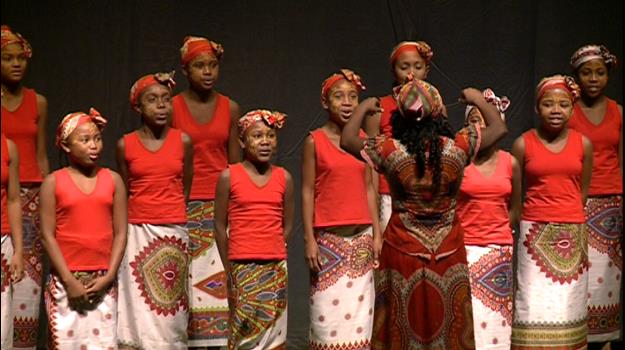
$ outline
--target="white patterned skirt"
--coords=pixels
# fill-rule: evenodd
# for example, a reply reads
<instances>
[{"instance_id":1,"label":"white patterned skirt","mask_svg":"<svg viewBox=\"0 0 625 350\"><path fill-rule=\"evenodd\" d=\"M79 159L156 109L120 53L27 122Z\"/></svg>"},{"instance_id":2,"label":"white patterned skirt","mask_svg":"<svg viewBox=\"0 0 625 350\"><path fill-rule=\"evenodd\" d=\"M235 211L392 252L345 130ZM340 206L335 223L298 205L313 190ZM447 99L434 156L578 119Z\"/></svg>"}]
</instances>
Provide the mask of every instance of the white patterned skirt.
<instances>
[{"instance_id":1,"label":"white patterned skirt","mask_svg":"<svg viewBox=\"0 0 625 350\"><path fill-rule=\"evenodd\" d=\"M583 224L523 221L521 223L516 256L517 262L515 302L512 330L512 349L539 349L543 348L574 349L586 348L587 340L587 332L588 240Z\"/></svg>"},{"instance_id":2,"label":"white patterned skirt","mask_svg":"<svg viewBox=\"0 0 625 350\"><path fill-rule=\"evenodd\" d=\"M58 350L73 349L80 350L103 349L112 350L117 348L116 330L117 314L117 287L115 282L92 299L79 305L71 305L67 296L67 292L59 277L53 273L50 276L44 295L47 309L49 334L48 343L48 350ZM80 281L83 285L87 285L93 279L104 275L106 271L91 271L89 272L73 272L74 277Z\"/></svg>"},{"instance_id":3,"label":"white patterned skirt","mask_svg":"<svg viewBox=\"0 0 625 350\"><path fill-rule=\"evenodd\" d=\"M589 267L588 292L589 298L588 313L588 342L601 342L620 339L621 333L621 323L620 314L621 306L620 302L623 265L622 243L623 233L622 195L617 195L598 197L589 197L585 208L587 221L586 228L589 244Z\"/></svg>"},{"instance_id":4,"label":"white patterned skirt","mask_svg":"<svg viewBox=\"0 0 625 350\"><path fill-rule=\"evenodd\" d=\"M0 328L1 332L0 345L0 349L13 349L13 317L12 300L13 290L9 268L11 259L13 255L13 249L12 240L10 235L2 235L1 248L1 259L0 310Z\"/></svg>"},{"instance_id":5,"label":"white patterned skirt","mask_svg":"<svg viewBox=\"0 0 625 350\"><path fill-rule=\"evenodd\" d=\"M322 349L337 349L354 350L369 349L371 345L371 338L373 322L373 316L369 311L374 307L375 295L373 277L373 248L372 227L368 226L363 230L351 236L346 236L322 230L316 230L315 237L319 247L321 262L321 270L318 274L311 271L309 348L313 350Z\"/></svg>"},{"instance_id":6,"label":"white patterned skirt","mask_svg":"<svg viewBox=\"0 0 625 350\"><path fill-rule=\"evenodd\" d=\"M486 246L465 245L470 276L471 294L476 349L510 349L510 342L512 319L512 292L513 280L512 263L513 245L498 245L493 244Z\"/></svg>"},{"instance_id":7,"label":"white patterned skirt","mask_svg":"<svg viewBox=\"0 0 625 350\"><path fill-rule=\"evenodd\" d=\"M187 244L188 238L184 226L175 225L129 224L126 251L118 272L119 279L118 340L120 347L135 349L164 350L187 349L188 301L187 297L188 265Z\"/></svg>"}]
</instances>

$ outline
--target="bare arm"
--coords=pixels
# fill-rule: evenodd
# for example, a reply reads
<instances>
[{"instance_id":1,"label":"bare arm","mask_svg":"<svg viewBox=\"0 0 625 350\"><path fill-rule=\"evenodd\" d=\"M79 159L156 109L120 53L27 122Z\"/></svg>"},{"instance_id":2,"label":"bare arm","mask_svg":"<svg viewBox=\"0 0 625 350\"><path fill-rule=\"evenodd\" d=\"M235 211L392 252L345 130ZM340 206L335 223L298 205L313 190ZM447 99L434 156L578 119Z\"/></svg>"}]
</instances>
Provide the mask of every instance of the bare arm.
<instances>
[{"instance_id":1,"label":"bare arm","mask_svg":"<svg viewBox=\"0 0 625 350\"><path fill-rule=\"evenodd\" d=\"M230 190L230 169L225 169L220 175L216 188L214 211L214 217L215 237L221 260L223 264L226 275L230 275L230 265L228 257L228 238L227 233L228 217L228 213L227 211L229 202Z\"/></svg>"},{"instance_id":2,"label":"bare arm","mask_svg":"<svg viewBox=\"0 0 625 350\"><path fill-rule=\"evenodd\" d=\"M316 272L320 271L321 264L318 245L314 236L313 222L314 218L314 198L316 171L315 161L316 157L314 144L314 140L310 134L304 141L302 161L302 193L302 221L304 229L305 252L305 256L309 269Z\"/></svg>"},{"instance_id":3,"label":"bare arm","mask_svg":"<svg viewBox=\"0 0 625 350\"><path fill-rule=\"evenodd\" d=\"M46 177L43 182L40 191L40 230L41 242L47 253L53 269L66 287L68 296L71 303L84 301L88 301L88 297L86 289L72 274L67 265L55 237L56 219L56 200L55 195L56 181L55 176L52 174Z\"/></svg>"},{"instance_id":4,"label":"bare arm","mask_svg":"<svg viewBox=\"0 0 625 350\"><path fill-rule=\"evenodd\" d=\"M17 147L11 140L7 139L7 144L9 159L7 193L7 206L8 218L13 248L14 252L10 262L9 269L11 281L15 283L22 279L24 270L23 245L23 237L22 214L20 193L19 172L19 159Z\"/></svg>"},{"instance_id":5,"label":"bare arm","mask_svg":"<svg viewBox=\"0 0 625 350\"><path fill-rule=\"evenodd\" d=\"M511 226L513 229L518 226L520 217L521 209L521 204L522 178L521 167L516 157L513 156L511 159L512 163L512 194L510 204L509 217Z\"/></svg>"},{"instance_id":6,"label":"bare arm","mask_svg":"<svg viewBox=\"0 0 625 350\"><path fill-rule=\"evenodd\" d=\"M109 169L113 178L115 189L113 197L112 223L113 225L113 239L108 271L104 276L94 279L87 286L87 293L91 296L106 288L117 279L117 272L124 255L127 241L127 230L128 226L127 219L127 198L126 187L120 175Z\"/></svg>"},{"instance_id":7,"label":"bare arm","mask_svg":"<svg viewBox=\"0 0 625 350\"><path fill-rule=\"evenodd\" d=\"M380 113L380 106L379 99L375 98L368 98L359 104L355 109L352 116L343 128L340 143L341 148L352 155L357 159L362 160L362 157L360 153L364 146L362 140L359 135L359 131L362 124L363 119L367 116L375 115Z\"/></svg>"},{"instance_id":8,"label":"bare arm","mask_svg":"<svg viewBox=\"0 0 625 350\"><path fill-rule=\"evenodd\" d=\"M240 110L239 106L235 101L231 100L230 103L230 128L228 140L228 163L231 164L237 163L241 161L241 150L239 142L238 123L240 116Z\"/></svg>"},{"instance_id":9,"label":"bare arm","mask_svg":"<svg viewBox=\"0 0 625 350\"><path fill-rule=\"evenodd\" d=\"M37 106L38 112L37 129L36 152L36 156L37 162L43 176L45 177L49 172L49 163L47 155L46 132L46 127L48 115L48 105L47 101L45 97L37 93Z\"/></svg>"},{"instance_id":10,"label":"bare arm","mask_svg":"<svg viewBox=\"0 0 625 350\"><path fill-rule=\"evenodd\" d=\"M516 160L518 167L518 175L516 180L518 184L515 192L514 181L515 181L514 166L513 164L513 191L511 201L511 209L515 211L511 216L511 220L516 220L520 221L522 212L522 186L524 174L524 160L525 146L523 136L517 138L513 144L512 149L512 154Z\"/></svg>"},{"instance_id":11,"label":"bare arm","mask_svg":"<svg viewBox=\"0 0 625 350\"><path fill-rule=\"evenodd\" d=\"M127 189L129 188L128 179L128 170L126 161L125 156L125 145L124 136L118 140L116 148L116 156L117 170L123 182Z\"/></svg>"},{"instance_id":12,"label":"bare arm","mask_svg":"<svg viewBox=\"0 0 625 350\"><path fill-rule=\"evenodd\" d=\"M295 207L294 198L294 187L293 180L291 175L288 171L284 170L285 173L286 187L284 199L284 216L283 220L284 238L286 244L291 236L293 228Z\"/></svg>"},{"instance_id":13,"label":"bare arm","mask_svg":"<svg viewBox=\"0 0 625 350\"><path fill-rule=\"evenodd\" d=\"M381 132L379 132L381 117L381 113L377 113L369 117L364 120L364 127L365 131L369 137L373 137L378 135Z\"/></svg>"},{"instance_id":14,"label":"bare arm","mask_svg":"<svg viewBox=\"0 0 625 350\"><path fill-rule=\"evenodd\" d=\"M183 187L185 202L188 202L191 189L192 182L193 176L193 161L194 151L192 141L190 137L186 134L182 132L182 141L184 149L183 170Z\"/></svg>"},{"instance_id":15,"label":"bare arm","mask_svg":"<svg viewBox=\"0 0 625 350\"><path fill-rule=\"evenodd\" d=\"M585 136L582 136L583 152L584 158L583 156L582 171L581 183L582 205L585 206L587 198L592 172L593 151L592 144Z\"/></svg>"},{"instance_id":16,"label":"bare arm","mask_svg":"<svg viewBox=\"0 0 625 350\"><path fill-rule=\"evenodd\" d=\"M496 107L486 101L483 96L482 92L474 88L465 88L461 94L461 100L469 104L475 105L481 113L487 126L481 130L481 136L480 149L487 148L496 143L504 136L507 134L507 128L500 116Z\"/></svg>"}]
</instances>

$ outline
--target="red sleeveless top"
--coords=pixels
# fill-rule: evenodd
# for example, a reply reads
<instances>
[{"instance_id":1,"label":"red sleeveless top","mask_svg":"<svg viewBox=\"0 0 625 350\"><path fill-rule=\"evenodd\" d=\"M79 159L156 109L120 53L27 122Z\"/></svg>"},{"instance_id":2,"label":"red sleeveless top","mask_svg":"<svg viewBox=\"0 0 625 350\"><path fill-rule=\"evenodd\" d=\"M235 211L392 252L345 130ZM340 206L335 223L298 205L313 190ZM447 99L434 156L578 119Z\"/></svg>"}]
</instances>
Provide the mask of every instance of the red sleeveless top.
<instances>
[{"instance_id":1,"label":"red sleeveless top","mask_svg":"<svg viewBox=\"0 0 625 350\"><path fill-rule=\"evenodd\" d=\"M162 145L157 151L149 151L142 143L136 131L124 136L125 148L125 158L128 168L129 197L128 202L128 222L132 224L183 224L187 222L183 182L184 147L181 138L181 130L170 128Z\"/></svg>"},{"instance_id":2,"label":"red sleeveless top","mask_svg":"<svg viewBox=\"0 0 625 350\"><path fill-rule=\"evenodd\" d=\"M393 96L389 95L380 98L380 104L383 110L380 119L379 133L388 137L392 137L392 132L391 117L394 112L397 108L396 102ZM385 194L390 195L390 188L388 183L384 175L380 173L379 178L379 187L378 192L381 194Z\"/></svg>"},{"instance_id":3,"label":"red sleeveless top","mask_svg":"<svg viewBox=\"0 0 625 350\"><path fill-rule=\"evenodd\" d=\"M173 126L183 131L192 139L194 150L194 173L190 195L190 199L205 200L213 200L215 196L215 187L220 174L228 165L228 142L230 127L230 101L228 97L218 94L214 112L210 121L204 124L198 123L192 116L182 95L178 94L173 98Z\"/></svg>"},{"instance_id":4,"label":"red sleeveless top","mask_svg":"<svg viewBox=\"0 0 625 350\"><path fill-rule=\"evenodd\" d=\"M265 185L259 186L253 182L241 163L230 165L230 195L228 209L229 237L229 244L228 259L233 260L279 260L286 259L286 252L283 223L284 213L284 198L286 190L286 181L284 168L272 165L271 172L271 177Z\"/></svg>"},{"instance_id":5,"label":"red sleeveless top","mask_svg":"<svg viewBox=\"0 0 625 350\"><path fill-rule=\"evenodd\" d=\"M473 163L465 167L464 175L458 196L456 212L464 231L464 241L466 245L472 245L485 246L490 244L507 245L513 244L513 240L509 217L509 207L512 190L512 157L509 153L500 150L497 154L498 159L494 173L487 177L482 174Z\"/></svg>"},{"instance_id":6,"label":"red sleeveless top","mask_svg":"<svg viewBox=\"0 0 625 350\"><path fill-rule=\"evenodd\" d=\"M21 103L14 111L10 111L2 105L2 119L1 128L6 137L12 140L16 145L20 158L19 171L20 183L42 183L42 178L41 171L37 162L36 154L38 114L36 93L34 89L23 88L23 98Z\"/></svg>"},{"instance_id":7,"label":"red sleeveless top","mask_svg":"<svg viewBox=\"0 0 625 350\"><path fill-rule=\"evenodd\" d=\"M112 216L115 187L113 178L109 169L104 168L98 169L95 189L89 194L83 193L77 186L66 168L53 172L56 182L55 196L56 200L56 223L55 236L66 263L70 271L83 271L106 270L109 266L113 235L113 227Z\"/></svg>"},{"instance_id":8,"label":"red sleeveless top","mask_svg":"<svg viewBox=\"0 0 625 350\"><path fill-rule=\"evenodd\" d=\"M544 222L583 223L585 219L581 191L581 181L583 158L583 152L582 135L576 131L569 129L566 144L560 152L555 153L547 149L537 136L536 131L533 129L522 134L525 144L524 167L527 187L523 210L522 219L526 220Z\"/></svg>"},{"instance_id":9,"label":"red sleeveless top","mask_svg":"<svg viewBox=\"0 0 625 350\"><path fill-rule=\"evenodd\" d=\"M7 198L7 194L9 174L9 162L10 160L8 150L7 141L3 132L0 137L1 159L1 173L1 218L1 231L0 229L2 235L10 235L10 228L8 218Z\"/></svg>"},{"instance_id":10,"label":"red sleeveless top","mask_svg":"<svg viewBox=\"0 0 625 350\"><path fill-rule=\"evenodd\" d=\"M591 181L589 189L589 195L601 195L622 194L622 177L619 165L619 144L622 133L622 117L617 104L614 100L608 99L604 117L600 124L595 125L589 121L582 109L578 103L574 105L573 114L568 124L569 128L576 130L584 135L592 142L593 148L593 157Z\"/></svg>"},{"instance_id":11,"label":"red sleeveless top","mask_svg":"<svg viewBox=\"0 0 625 350\"><path fill-rule=\"evenodd\" d=\"M321 128L310 133L314 141L316 164L314 215L313 227L317 228L342 225L371 224L372 222L367 199L367 190L365 180L365 163L358 160L335 146Z\"/></svg>"}]
</instances>

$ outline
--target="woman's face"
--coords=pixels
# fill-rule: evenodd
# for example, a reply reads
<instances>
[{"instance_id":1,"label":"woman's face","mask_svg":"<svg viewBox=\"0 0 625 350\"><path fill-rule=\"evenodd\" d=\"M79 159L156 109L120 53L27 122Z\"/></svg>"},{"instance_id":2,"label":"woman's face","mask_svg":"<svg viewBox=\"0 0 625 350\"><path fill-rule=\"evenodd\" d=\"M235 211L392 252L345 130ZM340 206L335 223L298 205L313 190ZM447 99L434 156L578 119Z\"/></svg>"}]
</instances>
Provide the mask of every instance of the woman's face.
<instances>
[{"instance_id":1,"label":"woman's face","mask_svg":"<svg viewBox=\"0 0 625 350\"><path fill-rule=\"evenodd\" d=\"M184 68L183 72L184 72L193 88L202 91L209 91L213 89L219 77L219 61L213 54L203 53L191 60Z\"/></svg>"},{"instance_id":2,"label":"woman's face","mask_svg":"<svg viewBox=\"0 0 625 350\"><path fill-rule=\"evenodd\" d=\"M429 66L423 58L421 57L417 51L411 50L409 51L405 51L399 54L393 66L393 71L396 83L403 84L406 80L407 76L412 73L415 79L426 80L429 70Z\"/></svg>"},{"instance_id":3,"label":"woman's face","mask_svg":"<svg viewBox=\"0 0 625 350\"><path fill-rule=\"evenodd\" d=\"M345 125L351 116L355 108L358 104L358 91L352 83L344 79L343 79L334 84L334 85L322 100L322 107L328 112L330 119L339 125Z\"/></svg>"},{"instance_id":4,"label":"woman's face","mask_svg":"<svg viewBox=\"0 0 625 350\"><path fill-rule=\"evenodd\" d=\"M72 162L79 164L86 167L95 166L103 147L103 143L100 129L92 122L87 122L77 126L62 145L63 150L67 153Z\"/></svg>"},{"instance_id":5,"label":"woman's face","mask_svg":"<svg viewBox=\"0 0 625 350\"><path fill-rule=\"evenodd\" d=\"M262 121L257 121L245 130L241 143L246 159L254 163L269 163L277 148L277 130L269 126Z\"/></svg>"},{"instance_id":6,"label":"woman's face","mask_svg":"<svg viewBox=\"0 0 625 350\"><path fill-rule=\"evenodd\" d=\"M608 68L602 59L593 59L581 65L577 71L577 78L583 93L585 95L591 98L595 98L601 96L604 92L605 88L607 85L609 76L608 75L609 71Z\"/></svg>"},{"instance_id":7,"label":"woman's face","mask_svg":"<svg viewBox=\"0 0 625 350\"><path fill-rule=\"evenodd\" d=\"M155 84L150 86L141 94L137 108L143 119L146 124L156 126L165 126L169 121L173 110L171 93L169 89L163 85L159 84Z\"/></svg>"},{"instance_id":8,"label":"woman's face","mask_svg":"<svg viewBox=\"0 0 625 350\"><path fill-rule=\"evenodd\" d=\"M569 93L562 89L557 88L546 91L538 102L537 108L542 127L549 131L555 132L563 130L566 126L573 112L573 102Z\"/></svg>"},{"instance_id":9,"label":"woman's face","mask_svg":"<svg viewBox=\"0 0 625 350\"><path fill-rule=\"evenodd\" d=\"M28 62L28 59L21 45L17 44L10 44L1 49L1 74L2 82L13 84L18 83L22 80L25 74Z\"/></svg>"}]
</instances>

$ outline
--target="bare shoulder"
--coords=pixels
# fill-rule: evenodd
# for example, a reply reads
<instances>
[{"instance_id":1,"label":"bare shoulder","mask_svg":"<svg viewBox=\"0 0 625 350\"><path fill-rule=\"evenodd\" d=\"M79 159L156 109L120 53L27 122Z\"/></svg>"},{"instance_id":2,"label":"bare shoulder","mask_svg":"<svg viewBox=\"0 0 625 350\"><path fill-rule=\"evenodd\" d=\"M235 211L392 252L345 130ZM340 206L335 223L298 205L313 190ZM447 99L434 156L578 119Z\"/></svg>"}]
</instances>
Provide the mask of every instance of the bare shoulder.
<instances>
[{"instance_id":1,"label":"bare shoulder","mask_svg":"<svg viewBox=\"0 0 625 350\"><path fill-rule=\"evenodd\" d=\"M188 145L192 144L192 140L190 136L184 132L181 131L181 139L183 143L183 144Z\"/></svg>"}]
</instances>

